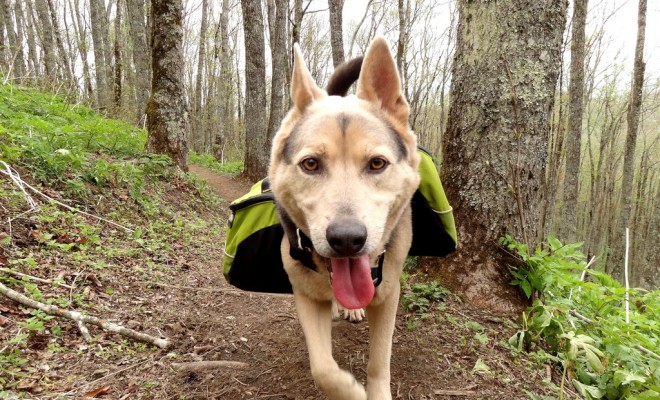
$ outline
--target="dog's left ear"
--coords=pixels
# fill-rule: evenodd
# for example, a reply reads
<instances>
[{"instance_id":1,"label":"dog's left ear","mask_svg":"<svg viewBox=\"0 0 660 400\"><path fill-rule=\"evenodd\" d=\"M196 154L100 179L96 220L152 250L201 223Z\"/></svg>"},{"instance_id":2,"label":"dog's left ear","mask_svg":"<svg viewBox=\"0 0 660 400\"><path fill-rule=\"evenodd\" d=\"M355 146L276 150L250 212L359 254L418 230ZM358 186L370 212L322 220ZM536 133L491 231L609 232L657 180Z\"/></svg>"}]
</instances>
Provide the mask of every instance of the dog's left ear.
<instances>
[{"instance_id":1,"label":"dog's left ear","mask_svg":"<svg viewBox=\"0 0 660 400\"><path fill-rule=\"evenodd\" d=\"M409 106L401 90L401 83L395 63L386 40L381 36L377 36L370 45L364 57L356 92L357 97L380 105L380 107L390 115L403 124L408 126Z\"/></svg>"},{"instance_id":2,"label":"dog's left ear","mask_svg":"<svg viewBox=\"0 0 660 400\"><path fill-rule=\"evenodd\" d=\"M303 55L297 42L294 45L294 63L293 67L290 92L291 92L291 97L295 106L300 112L304 112L308 105L315 101L327 96L327 93L318 87L314 81L303 59Z\"/></svg>"}]
</instances>

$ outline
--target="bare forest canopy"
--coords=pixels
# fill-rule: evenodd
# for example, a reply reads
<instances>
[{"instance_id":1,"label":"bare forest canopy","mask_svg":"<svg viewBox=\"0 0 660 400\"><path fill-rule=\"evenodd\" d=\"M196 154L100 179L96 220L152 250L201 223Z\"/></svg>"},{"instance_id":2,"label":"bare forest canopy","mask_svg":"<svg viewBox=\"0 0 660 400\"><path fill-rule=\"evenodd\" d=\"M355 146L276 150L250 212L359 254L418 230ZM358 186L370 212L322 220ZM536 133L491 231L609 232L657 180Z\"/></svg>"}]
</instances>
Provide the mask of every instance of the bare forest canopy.
<instances>
[{"instance_id":1,"label":"bare forest canopy","mask_svg":"<svg viewBox=\"0 0 660 400\"><path fill-rule=\"evenodd\" d=\"M182 97L188 148L197 153L209 153L222 162L244 161L245 171L256 176L265 174L269 142L289 105L288 88L292 43L299 42L311 72L320 86L324 85L335 64L361 54L375 34L384 34L392 46L411 108L410 122L422 145L432 150L441 164L452 103L450 95L461 9L468 13L466 2L440 2L427 0L333 1L330 8L325 1L180 0L167 2L151 0L0 0L0 79L59 94L72 103L82 103L110 116L146 127L146 111L152 88L152 49L158 40L158 27L153 27L154 4L178 3L181 8ZM571 0L560 48L561 61L552 105L547 120L550 130L542 146L548 150L537 155L541 163L541 206L538 232L584 242L584 252L598 257L596 264L619 278L623 224L631 229L630 251L633 285L645 287L657 287L658 246L660 230L660 82L657 70L645 70L635 140L628 145L633 88L633 60L622 56L605 27L616 18L632 41L624 46L633 49L638 20L636 11L622 16L618 2L591 2L586 9L587 26L582 45L574 49ZM583 49L583 77L576 103L570 103L576 92L572 82L572 53ZM652 39L657 20L648 19L647 43ZM570 116L580 102L582 106L577 122ZM658 16L657 4L653 1L648 15ZM657 57L657 44L652 44L648 57ZM625 224L619 216L625 213Z\"/></svg>"}]
</instances>

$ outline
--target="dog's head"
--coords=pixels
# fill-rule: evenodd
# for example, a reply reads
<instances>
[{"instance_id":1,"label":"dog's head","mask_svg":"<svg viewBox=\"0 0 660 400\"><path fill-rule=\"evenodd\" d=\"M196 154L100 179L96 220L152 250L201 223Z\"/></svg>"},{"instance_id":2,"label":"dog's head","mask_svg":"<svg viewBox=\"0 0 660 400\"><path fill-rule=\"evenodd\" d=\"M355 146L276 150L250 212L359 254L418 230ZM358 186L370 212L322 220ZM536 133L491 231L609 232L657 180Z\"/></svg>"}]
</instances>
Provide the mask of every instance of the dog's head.
<instances>
[{"instance_id":1,"label":"dog's head","mask_svg":"<svg viewBox=\"0 0 660 400\"><path fill-rule=\"evenodd\" d=\"M291 87L291 96L294 104L274 138L269 173L272 188L279 206L283 208L297 226L309 235L316 251L330 260L336 297L346 308L360 308L366 306L373 295L369 260L386 245L392 232L419 183L418 167L419 159L416 149L416 138L408 127L409 106L401 91L400 79L388 45L381 36L373 41L364 57L357 85L356 95L347 97L331 96L317 86L304 63L298 45L294 49L294 64Z\"/></svg>"}]
</instances>

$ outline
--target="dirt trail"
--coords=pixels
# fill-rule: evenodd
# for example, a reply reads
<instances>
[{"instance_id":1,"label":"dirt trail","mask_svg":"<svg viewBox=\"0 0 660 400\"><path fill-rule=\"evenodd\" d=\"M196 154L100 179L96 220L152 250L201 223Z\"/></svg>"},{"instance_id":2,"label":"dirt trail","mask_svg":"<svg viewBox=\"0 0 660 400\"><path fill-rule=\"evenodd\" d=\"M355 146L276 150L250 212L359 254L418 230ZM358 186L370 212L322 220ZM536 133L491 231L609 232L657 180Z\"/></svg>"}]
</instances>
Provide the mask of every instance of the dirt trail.
<instances>
[{"instance_id":1,"label":"dirt trail","mask_svg":"<svg viewBox=\"0 0 660 400\"><path fill-rule=\"evenodd\" d=\"M547 374L546 369L537 369L524 359L513 359L505 342L515 331L515 326L507 319L493 316L486 312L470 308L453 295L437 308L423 315L399 311L394 339L392 362L392 393L396 399L526 399L525 389L549 395L549 389L540 384ZM246 371L229 370L180 376L193 398L246 399L278 398L299 400L324 398L315 386L310 374L306 348L291 296L259 294L233 291L221 277L207 276L207 282L229 291L203 302L209 320L192 313L186 315L183 325L203 334L203 343L212 344L213 350L198 356L205 360L230 360L247 362L251 368ZM352 371L357 379L365 383L368 357L368 321L355 324L341 320L333 323L333 347L335 358L341 367ZM191 170L206 180L224 198L229 201L241 196L249 189L250 183L240 179L217 174L203 167L191 166ZM193 296L185 300L194 308L202 300ZM197 343L188 350L194 353L201 344Z\"/></svg>"},{"instance_id":2,"label":"dirt trail","mask_svg":"<svg viewBox=\"0 0 660 400\"><path fill-rule=\"evenodd\" d=\"M215 189L218 195L229 202L247 193L251 185L250 182L239 177L235 177L230 175L224 175L218 174L204 167L197 165L189 165L190 172L192 172L206 180L211 187Z\"/></svg>"}]
</instances>

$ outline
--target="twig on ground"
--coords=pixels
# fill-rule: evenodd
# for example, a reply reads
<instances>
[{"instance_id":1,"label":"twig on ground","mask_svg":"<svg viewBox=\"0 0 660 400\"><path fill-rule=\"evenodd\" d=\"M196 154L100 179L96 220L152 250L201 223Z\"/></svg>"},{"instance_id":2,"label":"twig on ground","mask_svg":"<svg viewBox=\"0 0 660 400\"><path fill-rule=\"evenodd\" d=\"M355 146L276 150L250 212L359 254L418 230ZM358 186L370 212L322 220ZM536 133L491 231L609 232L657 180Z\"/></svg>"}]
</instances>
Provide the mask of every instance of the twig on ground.
<instances>
[{"instance_id":1,"label":"twig on ground","mask_svg":"<svg viewBox=\"0 0 660 400\"><path fill-rule=\"evenodd\" d=\"M10 177L15 184L23 191L29 204L34 208L36 204L32 198L27 193L24 188L26 187L35 193L60 206L74 213L79 213L117 227L131 233L135 230L126 227L114 222L72 207L53 198L43 193L20 178L17 172L12 172L13 170L10 166L0 159L0 163L4 164L6 171L0 170L0 173L4 174Z\"/></svg>"},{"instance_id":2,"label":"twig on ground","mask_svg":"<svg viewBox=\"0 0 660 400\"><path fill-rule=\"evenodd\" d=\"M232 295L251 295L273 297L291 298L292 294L273 293L251 292L238 289L228 288L202 288L187 286L182 286L166 284L161 282L139 281L138 283L146 285L152 285L161 287L181 290L194 291L200 291L211 292L224 293Z\"/></svg>"},{"instance_id":3,"label":"twig on ground","mask_svg":"<svg viewBox=\"0 0 660 400\"><path fill-rule=\"evenodd\" d=\"M447 396L460 396L467 397L476 395L476 392L472 390L436 390L435 389L434 394L438 395Z\"/></svg>"},{"instance_id":4,"label":"twig on ground","mask_svg":"<svg viewBox=\"0 0 660 400\"><path fill-rule=\"evenodd\" d=\"M62 283L58 282L58 280L46 279L41 278L26 274L9 269L0 267L0 272L6 273L12 275L19 277L24 277L28 279L43 283L51 284L55 284L69 289L73 289L73 287L69 285Z\"/></svg>"},{"instance_id":5,"label":"twig on ground","mask_svg":"<svg viewBox=\"0 0 660 400\"><path fill-rule=\"evenodd\" d=\"M88 328L85 326L83 322L79 321L77 321L77 325L80 332L83 337L87 342L91 342L92 341L92 337L89 332Z\"/></svg>"},{"instance_id":6,"label":"twig on ground","mask_svg":"<svg viewBox=\"0 0 660 400\"><path fill-rule=\"evenodd\" d=\"M173 368L183 372L199 372L211 369L217 369L221 368L226 369L245 369L249 368L249 365L245 363L236 361L198 361L200 362L176 363L171 364Z\"/></svg>"},{"instance_id":7,"label":"twig on ground","mask_svg":"<svg viewBox=\"0 0 660 400\"><path fill-rule=\"evenodd\" d=\"M79 312L60 309L59 307L42 303L27 297L20 293L15 291L0 283L0 293L10 299L23 305L40 310L50 315L66 318L78 322L94 325L111 332L117 333L131 338L135 340L151 344L160 348L164 349L168 348L171 344L168 339L157 338L122 326L93 316L83 314Z\"/></svg>"}]
</instances>

